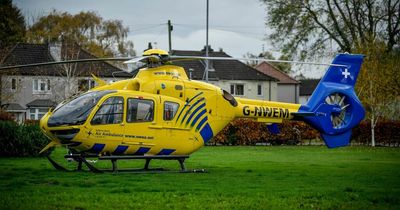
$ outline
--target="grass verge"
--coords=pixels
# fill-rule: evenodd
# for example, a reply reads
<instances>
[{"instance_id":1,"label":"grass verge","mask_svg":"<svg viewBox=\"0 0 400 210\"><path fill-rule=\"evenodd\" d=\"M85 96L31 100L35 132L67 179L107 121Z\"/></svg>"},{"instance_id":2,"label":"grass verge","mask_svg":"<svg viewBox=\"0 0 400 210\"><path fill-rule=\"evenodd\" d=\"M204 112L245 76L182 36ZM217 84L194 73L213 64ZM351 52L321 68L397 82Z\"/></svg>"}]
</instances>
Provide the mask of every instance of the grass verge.
<instances>
[{"instance_id":1,"label":"grass verge","mask_svg":"<svg viewBox=\"0 0 400 210\"><path fill-rule=\"evenodd\" d=\"M126 173L110 174L96 174L85 172L72 173L55 171L45 158L0 158L0 209L271 209L296 209L300 208L311 209L400 209L400 150L396 148L349 147L336 149L328 149L319 146L267 147L260 146L252 147L218 147L205 147L191 156L187 161L187 168L205 168L209 173L197 174L164 173L160 174L132 174ZM153 161L150 166L178 169L178 163L174 161ZM66 151L60 148L51 155L58 161L71 168L76 163L65 163L62 158ZM121 161L119 167L138 167L143 165L143 161ZM97 167L110 167L109 162L96 162Z\"/></svg>"}]
</instances>

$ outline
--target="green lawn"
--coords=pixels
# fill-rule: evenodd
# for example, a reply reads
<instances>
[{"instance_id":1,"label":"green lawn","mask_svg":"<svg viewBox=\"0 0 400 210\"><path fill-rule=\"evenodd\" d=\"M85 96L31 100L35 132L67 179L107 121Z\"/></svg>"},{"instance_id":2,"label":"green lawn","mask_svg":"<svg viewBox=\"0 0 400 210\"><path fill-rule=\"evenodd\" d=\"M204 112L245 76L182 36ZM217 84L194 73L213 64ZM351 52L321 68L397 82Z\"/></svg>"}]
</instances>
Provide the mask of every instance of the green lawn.
<instances>
[{"instance_id":1,"label":"green lawn","mask_svg":"<svg viewBox=\"0 0 400 210\"><path fill-rule=\"evenodd\" d=\"M209 173L194 173L131 174L127 173L111 174L96 174L85 172L62 172L54 170L45 158L0 158L0 209L271 209L315 209L400 209L400 149L392 148L349 147L336 149L315 146L277 147L220 147L205 147L191 156L187 161L187 168L205 168ZM153 161L152 166L177 169L179 164L175 161ZM61 159L66 150L58 149L52 155L57 161L70 166L76 163L67 163ZM142 165L142 160L118 164L125 166ZM97 162L96 166L110 166L108 162Z\"/></svg>"}]
</instances>

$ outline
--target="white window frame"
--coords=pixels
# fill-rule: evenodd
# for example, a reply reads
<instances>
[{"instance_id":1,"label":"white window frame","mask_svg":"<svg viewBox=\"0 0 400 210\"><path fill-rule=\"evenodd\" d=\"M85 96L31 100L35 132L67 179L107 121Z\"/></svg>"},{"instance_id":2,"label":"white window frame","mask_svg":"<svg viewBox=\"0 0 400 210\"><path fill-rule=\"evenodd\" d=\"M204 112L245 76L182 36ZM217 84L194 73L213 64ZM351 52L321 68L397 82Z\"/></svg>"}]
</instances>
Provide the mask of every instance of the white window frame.
<instances>
[{"instance_id":1,"label":"white window frame","mask_svg":"<svg viewBox=\"0 0 400 210\"><path fill-rule=\"evenodd\" d=\"M34 94L41 94L45 93L46 94L50 94L51 92L51 83L50 79L34 79L32 85L32 89ZM42 85L44 85L44 90L41 89Z\"/></svg>"},{"instance_id":2,"label":"white window frame","mask_svg":"<svg viewBox=\"0 0 400 210\"><path fill-rule=\"evenodd\" d=\"M263 84L259 83L257 85L257 90L256 88L257 94L257 96L263 96L264 94L263 88ZM260 86L261 93L259 93L259 88Z\"/></svg>"},{"instance_id":3,"label":"white window frame","mask_svg":"<svg viewBox=\"0 0 400 210\"><path fill-rule=\"evenodd\" d=\"M36 107L32 108L29 108L29 119L34 120L40 120L39 115L43 115L44 116L48 111L48 107ZM46 109L46 111L44 112L39 110L41 109ZM33 114L33 119L32 117Z\"/></svg>"},{"instance_id":4,"label":"white window frame","mask_svg":"<svg viewBox=\"0 0 400 210\"><path fill-rule=\"evenodd\" d=\"M245 84L241 83L231 83L230 86L230 93L235 96L245 96ZM237 86L239 85L243 86L243 94L237 94ZM232 90L232 86L234 87L233 89L233 93Z\"/></svg>"}]
</instances>

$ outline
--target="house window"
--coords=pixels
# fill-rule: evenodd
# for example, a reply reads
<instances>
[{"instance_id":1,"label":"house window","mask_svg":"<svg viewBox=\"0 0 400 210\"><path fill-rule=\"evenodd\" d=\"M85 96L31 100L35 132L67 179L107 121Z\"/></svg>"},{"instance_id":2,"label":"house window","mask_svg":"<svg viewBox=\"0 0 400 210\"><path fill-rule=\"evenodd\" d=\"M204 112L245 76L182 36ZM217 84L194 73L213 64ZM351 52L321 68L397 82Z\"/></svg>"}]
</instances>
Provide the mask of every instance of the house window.
<instances>
[{"instance_id":1,"label":"house window","mask_svg":"<svg viewBox=\"0 0 400 210\"><path fill-rule=\"evenodd\" d=\"M169 121L173 119L176 114L179 107L179 105L178 103L170 102L165 102L164 105L164 120Z\"/></svg>"},{"instance_id":2,"label":"house window","mask_svg":"<svg viewBox=\"0 0 400 210\"><path fill-rule=\"evenodd\" d=\"M45 93L50 91L51 90L51 86L50 81L49 79L34 79L33 82L33 92L36 93Z\"/></svg>"},{"instance_id":3,"label":"house window","mask_svg":"<svg viewBox=\"0 0 400 210\"><path fill-rule=\"evenodd\" d=\"M91 122L92 125L107 124L115 124L122 123L123 115L123 107L124 109L123 101L124 101L122 97L110 97L103 103L93 118Z\"/></svg>"},{"instance_id":4,"label":"house window","mask_svg":"<svg viewBox=\"0 0 400 210\"><path fill-rule=\"evenodd\" d=\"M16 90L17 88L17 79L16 78L12 78L11 81L11 90Z\"/></svg>"},{"instance_id":5,"label":"house window","mask_svg":"<svg viewBox=\"0 0 400 210\"><path fill-rule=\"evenodd\" d=\"M34 120L39 120L48 112L48 108L30 108L29 111L29 119Z\"/></svg>"},{"instance_id":6,"label":"house window","mask_svg":"<svg viewBox=\"0 0 400 210\"><path fill-rule=\"evenodd\" d=\"M130 98L129 100L128 98L128 105L127 110L128 108L127 117L127 122L149 122L153 121L154 115L154 102L151 100L138 99L134 99Z\"/></svg>"},{"instance_id":7,"label":"house window","mask_svg":"<svg viewBox=\"0 0 400 210\"><path fill-rule=\"evenodd\" d=\"M244 94L244 85L242 84L231 84L230 88L230 92L232 95L243 96Z\"/></svg>"},{"instance_id":8,"label":"house window","mask_svg":"<svg viewBox=\"0 0 400 210\"><path fill-rule=\"evenodd\" d=\"M263 94L262 88L262 84L258 84L257 87L257 94L258 96L262 96Z\"/></svg>"},{"instance_id":9,"label":"house window","mask_svg":"<svg viewBox=\"0 0 400 210\"><path fill-rule=\"evenodd\" d=\"M86 79L82 79L78 81L78 90L81 91L87 91L95 87L95 82L94 80Z\"/></svg>"}]
</instances>

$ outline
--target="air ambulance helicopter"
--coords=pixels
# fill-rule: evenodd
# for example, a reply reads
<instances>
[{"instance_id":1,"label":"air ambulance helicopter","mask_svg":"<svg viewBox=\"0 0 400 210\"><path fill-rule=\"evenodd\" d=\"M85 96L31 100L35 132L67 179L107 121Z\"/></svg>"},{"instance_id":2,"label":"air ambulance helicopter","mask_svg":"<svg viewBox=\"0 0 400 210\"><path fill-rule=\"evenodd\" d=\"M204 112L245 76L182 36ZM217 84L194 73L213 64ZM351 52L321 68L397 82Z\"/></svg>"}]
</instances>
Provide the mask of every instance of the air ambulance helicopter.
<instances>
[{"instance_id":1,"label":"air ambulance helicopter","mask_svg":"<svg viewBox=\"0 0 400 210\"><path fill-rule=\"evenodd\" d=\"M348 145L351 135L351 130L365 117L365 111L354 90L354 86L363 60L363 55L338 54L328 66L328 70L319 83L306 105L237 98L218 87L201 81L190 80L182 67L172 65L173 61L189 59L230 60L245 60L241 58L222 57L174 56L161 49L151 49L144 52L142 56L131 58L120 58L75 60L4 67L0 69L101 60L121 60L128 64L143 63L147 65L140 69L135 77L109 84L95 76L98 86L68 101L62 102L55 108L50 110L40 121L40 128L51 141L41 152L57 145L66 145L73 153L64 157L79 161L78 170L82 170L82 162L93 172L102 172L85 159L94 157L103 160L112 160L113 171L117 171L116 161L120 159L146 159L144 170L148 170L150 160L155 159L179 160L181 171L187 171L183 161L203 146L224 128L228 123L237 118L248 118L271 126L286 120L303 120L319 131L327 146L333 148ZM47 157L56 169L67 170L49 157ZM262 59L251 59L273 62L294 62Z\"/></svg>"}]
</instances>

